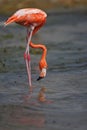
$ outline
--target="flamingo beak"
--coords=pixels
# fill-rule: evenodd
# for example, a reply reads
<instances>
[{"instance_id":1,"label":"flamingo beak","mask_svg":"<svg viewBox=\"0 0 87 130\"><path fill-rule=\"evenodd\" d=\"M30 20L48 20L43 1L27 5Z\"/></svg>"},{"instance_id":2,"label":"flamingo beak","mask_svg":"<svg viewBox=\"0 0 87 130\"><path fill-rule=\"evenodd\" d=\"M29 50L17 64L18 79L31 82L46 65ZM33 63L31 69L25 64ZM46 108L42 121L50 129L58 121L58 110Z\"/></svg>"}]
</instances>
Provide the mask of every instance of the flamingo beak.
<instances>
[{"instance_id":1,"label":"flamingo beak","mask_svg":"<svg viewBox=\"0 0 87 130\"><path fill-rule=\"evenodd\" d=\"M37 80L38 81L42 79L46 76L46 68L43 68L40 74L40 75Z\"/></svg>"},{"instance_id":2,"label":"flamingo beak","mask_svg":"<svg viewBox=\"0 0 87 130\"><path fill-rule=\"evenodd\" d=\"M40 77L40 75L37 79L38 82L40 80L45 77Z\"/></svg>"}]
</instances>

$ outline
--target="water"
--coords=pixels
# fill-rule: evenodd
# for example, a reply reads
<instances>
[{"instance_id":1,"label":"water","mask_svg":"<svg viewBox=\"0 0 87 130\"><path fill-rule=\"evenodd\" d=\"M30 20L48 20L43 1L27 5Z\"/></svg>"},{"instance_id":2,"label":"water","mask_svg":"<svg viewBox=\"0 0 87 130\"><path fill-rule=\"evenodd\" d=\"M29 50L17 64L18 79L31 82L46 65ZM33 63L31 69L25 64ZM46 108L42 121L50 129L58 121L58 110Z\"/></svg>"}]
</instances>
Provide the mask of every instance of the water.
<instances>
[{"instance_id":1,"label":"water","mask_svg":"<svg viewBox=\"0 0 87 130\"><path fill-rule=\"evenodd\" d=\"M84 13L75 13L59 13L48 15L48 19L46 25L33 37L33 41L37 43L43 43L47 46L48 50L47 59L48 64L47 77L43 80L39 82L36 81L39 73L37 68L40 57L39 52L32 52L31 58L32 60L32 80L33 86L35 86L32 99L28 101L27 96L29 91L27 79L27 75L25 67L25 63L23 58L23 54L26 46L25 38L26 32L26 28L14 24L5 28L0 26L0 81L0 129L3 130L36 130L38 129L43 130L47 129L48 130L87 130L87 15ZM50 103L40 103L37 98L39 91L43 87L47 87L46 97L48 101L51 100L54 102ZM1 20L5 20L6 17L1 18Z\"/></svg>"}]
</instances>

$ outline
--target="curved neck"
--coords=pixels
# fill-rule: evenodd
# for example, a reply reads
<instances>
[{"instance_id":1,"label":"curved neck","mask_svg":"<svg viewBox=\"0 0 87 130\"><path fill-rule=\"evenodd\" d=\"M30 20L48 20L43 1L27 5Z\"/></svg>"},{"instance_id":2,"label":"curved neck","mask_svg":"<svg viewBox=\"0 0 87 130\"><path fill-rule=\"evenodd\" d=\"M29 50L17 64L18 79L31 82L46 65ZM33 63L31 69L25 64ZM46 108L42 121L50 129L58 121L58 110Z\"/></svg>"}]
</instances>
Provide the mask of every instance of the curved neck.
<instances>
[{"instance_id":1,"label":"curved neck","mask_svg":"<svg viewBox=\"0 0 87 130\"><path fill-rule=\"evenodd\" d=\"M42 60L44 58L46 58L47 50L46 46L41 44L33 44L31 41L29 45L33 48L39 48L43 50L42 57L41 56Z\"/></svg>"}]
</instances>

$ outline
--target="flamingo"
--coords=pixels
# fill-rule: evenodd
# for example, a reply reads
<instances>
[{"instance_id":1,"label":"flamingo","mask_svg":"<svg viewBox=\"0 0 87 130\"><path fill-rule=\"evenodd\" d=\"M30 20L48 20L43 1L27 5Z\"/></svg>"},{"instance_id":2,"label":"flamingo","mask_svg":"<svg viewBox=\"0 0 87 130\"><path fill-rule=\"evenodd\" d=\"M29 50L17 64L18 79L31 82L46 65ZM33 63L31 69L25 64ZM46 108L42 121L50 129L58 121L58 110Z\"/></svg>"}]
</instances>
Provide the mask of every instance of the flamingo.
<instances>
[{"instance_id":1,"label":"flamingo","mask_svg":"<svg viewBox=\"0 0 87 130\"><path fill-rule=\"evenodd\" d=\"M37 80L37 81L45 77L46 75L47 66L48 66L46 61L47 49L45 45L41 44L35 44L31 42L32 35L33 35L44 25L46 21L47 15L45 12L40 9L34 8L27 8L23 9L20 9L14 13L11 17L8 18L4 24L6 27L9 23L10 24L14 22L21 25L26 27L27 29L27 35L26 40L27 38L27 44L26 49L24 53L24 58L26 63L26 67L28 76L28 82L30 89L31 93L32 91L33 87L32 89L31 76L31 64L30 66L31 61L29 49L29 46L33 48L39 48L43 50L41 58L39 64L40 74L38 79Z\"/></svg>"}]
</instances>

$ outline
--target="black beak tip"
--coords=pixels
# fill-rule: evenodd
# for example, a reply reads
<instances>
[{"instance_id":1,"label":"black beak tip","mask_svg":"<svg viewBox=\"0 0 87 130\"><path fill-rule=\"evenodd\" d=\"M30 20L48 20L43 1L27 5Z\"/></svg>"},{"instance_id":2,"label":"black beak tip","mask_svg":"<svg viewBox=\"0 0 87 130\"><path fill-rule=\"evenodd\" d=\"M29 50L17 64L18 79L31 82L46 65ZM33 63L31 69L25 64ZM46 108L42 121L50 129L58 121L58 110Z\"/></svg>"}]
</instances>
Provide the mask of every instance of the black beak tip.
<instances>
[{"instance_id":1,"label":"black beak tip","mask_svg":"<svg viewBox=\"0 0 87 130\"><path fill-rule=\"evenodd\" d=\"M39 76L37 80L38 81L42 79L42 78L44 78Z\"/></svg>"}]
</instances>

